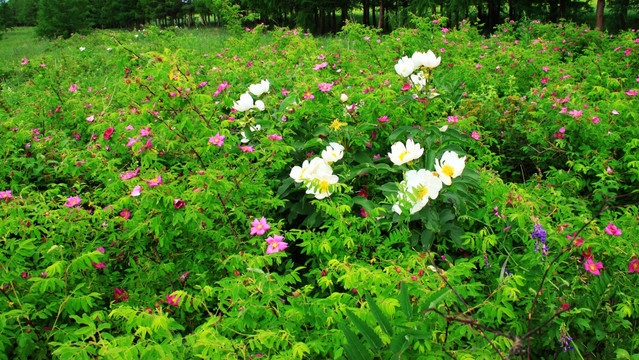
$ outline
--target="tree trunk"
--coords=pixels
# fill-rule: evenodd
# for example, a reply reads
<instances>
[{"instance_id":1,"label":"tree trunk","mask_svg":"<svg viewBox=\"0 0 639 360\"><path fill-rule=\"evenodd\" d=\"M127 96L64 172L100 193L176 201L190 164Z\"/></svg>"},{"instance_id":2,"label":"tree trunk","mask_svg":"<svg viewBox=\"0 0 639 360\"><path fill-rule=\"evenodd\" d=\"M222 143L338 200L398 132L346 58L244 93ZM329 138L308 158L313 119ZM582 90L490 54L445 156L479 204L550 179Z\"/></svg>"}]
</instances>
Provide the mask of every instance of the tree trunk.
<instances>
[{"instance_id":1,"label":"tree trunk","mask_svg":"<svg viewBox=\"0 0 639 360\"><path fill-rule=\"evenodd\" d=\"M596 11L596 27L599 31L603 31L604 21L604 16L605 0L597 0Z\"/></svg>"},{"instance_id":2,"label":"tree trunk","mask_svg":"<svg viewBox=\"0 0 639 360\"><path fill-rule=\"evenodd\" d=\"M363 24L366 26L370 25L370 21L369 4L369 0L364 0L362 1L363 11Z\"/></svg>"},{"instance_id":3,"label":"tree trunk","mask_svg":"<svg viewBox=\"0 0 639 360\"><path fill-rule=\"evenodd\" d=\"M376 26L380 29L383 29L384 23L384 7L383 0L380 0L379 9L379 13L378 26Z\"/></svg>"},{"instance_id":4,"label":"tree trunk","mask_svg":"<svg viewBox=\"0 0 639 360\"><path fill-rule=\"evenodd\" d=\"M371 4L371 8L372 20L371 25L373 26L377 23L376 19L376 15L375 6L374 4L375 3Z\"/></svg>"},{"instance_id":5,"label":"tree trunk","mask_svg":"<svg viewBox=\"0 0 639 360\"><path fill-rule=\"evenodd\" d=\"M620 26L620 30L625 30L627 27L627 17L629 2L629 0L622 0L620 5L619 14Z\"/></svg>"}]
</instances>

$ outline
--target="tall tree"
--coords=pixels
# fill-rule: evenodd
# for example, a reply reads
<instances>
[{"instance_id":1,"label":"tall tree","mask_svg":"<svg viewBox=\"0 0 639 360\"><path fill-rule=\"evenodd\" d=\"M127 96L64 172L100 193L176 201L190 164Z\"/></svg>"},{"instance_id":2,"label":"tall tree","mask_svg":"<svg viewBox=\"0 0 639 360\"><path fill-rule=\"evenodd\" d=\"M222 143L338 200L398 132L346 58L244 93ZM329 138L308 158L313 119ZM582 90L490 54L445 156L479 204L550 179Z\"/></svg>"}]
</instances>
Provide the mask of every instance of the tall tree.
<instances>
[{"instance_id":1,"label":"tall tree","mask_svg":"<svg viewBox=\"0 0 639 360\"><path fill-rule=\"evenodd\" d=\"M603 31L604 23L604 16L605 0L597 0L596 11L596 27L599 31Z\"/></svg>"},{"instance_id":2,"label":"tall tree","mask_svg":"<svg viewBox=\"0 0 639 360\"><path fill-rule=\"evenodd\" d=\"M38 24L36 28L36 32L39 36L50 37L69 37L71 34L87 28L89 25L87 20L89 15L88 0L40 0L38 12Z\"/></svg>"}]
</instances>

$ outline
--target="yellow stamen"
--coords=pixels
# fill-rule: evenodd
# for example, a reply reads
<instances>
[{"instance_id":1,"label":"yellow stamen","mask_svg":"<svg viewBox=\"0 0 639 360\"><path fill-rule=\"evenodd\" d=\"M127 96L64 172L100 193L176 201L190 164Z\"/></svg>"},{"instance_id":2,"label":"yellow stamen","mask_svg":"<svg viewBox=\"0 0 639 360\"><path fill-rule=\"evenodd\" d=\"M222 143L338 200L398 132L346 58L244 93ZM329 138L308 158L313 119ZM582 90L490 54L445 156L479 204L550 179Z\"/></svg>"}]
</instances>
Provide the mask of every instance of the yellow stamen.
<instances>
[{"instance_id":1,"label":"yellow stamen","mask_svg":"<svg viewBox=\"0 0 639 360\"><path fill-rule=\"evenodd\" d=\"M323 180L324 181L321 181L318 187L321 193L325 193L329 191L329 184L327 181Z\"/></svg>"},{"instance_id":2,"label":"yellow stamen","mask_svg":"<svg viewBox=\"0 0 639 360\"><path fill-rule=\"evenodd\" d=\"M422 186L419 190L416 196L419 200L421 200L428 194L428 190L427 188Z\"/></svg>"},{"instance_id":3,"label":"yellow stamen","mask_svg":"<svg viewBox=\"0 0 639 360\"><path fill-rule=\"evenodd\" d=\"M452 177L454 173L454 169L452 166L448 165L444 165L442 168L442 173L448 177Z\"/></svg>"},{"instance_id":4,"label":"yellow stamen","mask_svg":"<svg viewBox=\"0 0 639 360\"><path fill-rule=\"evenodd\" d=\"M409 151L408 150L404 150L399 156L399 160L402 161L404 161L404 158L408 153L409 155Z\"/></svg>"}]
</instances>

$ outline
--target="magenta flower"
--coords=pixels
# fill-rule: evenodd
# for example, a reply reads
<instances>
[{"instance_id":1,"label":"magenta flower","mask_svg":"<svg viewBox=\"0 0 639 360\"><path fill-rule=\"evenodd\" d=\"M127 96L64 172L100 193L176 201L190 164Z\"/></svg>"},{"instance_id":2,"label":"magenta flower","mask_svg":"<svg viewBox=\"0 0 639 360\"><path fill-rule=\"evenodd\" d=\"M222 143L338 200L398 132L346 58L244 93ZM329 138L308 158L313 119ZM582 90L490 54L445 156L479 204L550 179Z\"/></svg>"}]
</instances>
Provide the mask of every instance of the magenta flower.
<instances>
[{"instance_id":1,"label":"magenta flower","mask_svg":"<svg viewBox=\"0 0 639 360\"><path fill-rule=\"evenodd\" d=\"M166 296L167 300L166 302L170 305L177 307L178 306L181 299L181 297L177 297L176 295L168 294Z\"/></svg>"},{"instance_id":2,"label":"magenta flower","mask_svg":"<svg viewBox=\"0 0 639 360\"><path fill-rule=\"evenodd\" d=\"M64 205L64 206L69 207L73 207L80 204L82 200L78 197L80 196L76 196L72 197L69 197Z\"/></svg>"},{"instance_id":3,"label":"magenta flower","mask_svg":"<svg viewBox=\"0 0 639 360\"><path fill-rule=\"evenodd\" d=\"M92 265L98 269L102 269L107 268L106 264L103 262L97 263L91 262Z\"/></svg>"},{"instance_id":4,"label":"magenta flower","mask_svg":"<svg viewBox=\"0 0 639 360\"><path fill-rule=\"evenodd\" d=\"M12 194L12 190L7 190L5 191L0 191L0 199L8 199L13 198Z\"/></svg>"},{"instance_id":5,"label":"magenta flower","mask_svg":"<svg viewBox=\"0 0 639 360\"><path fill-rule=\"evenodd\" d=\"M151 180L146 181L149 185L149 187L155 187L163 184L161 177L161 175L158 175L158 177Z\"/></svg>"},{"instance_id":6,"label":"magenta flower","mask_svg":"<svg viewBox=\"0 0 639 360\"><path fill-rule=\"evenodd\" d=\"M387 122L391 121L387 118L389 117L385 115L376 119L380 122Z\"/></svg>"},{"instance_id":7,"label":"magenta flower","mask_svg":"<svg viewBox=\"0 0 639 360\"><path fill-rule=\"evenodd\" d=\"M129 210L125 208L120 212L120 216L127 220L129 219L131 215L130 210Z\"/></svg>"},{"instance_id":8,"label":"magenta flower","mask_svg":"<svg viewBox=\"0 0 639 360\"><path fill-rule=\"evenodd\" d=\"M137 167L135 170L131 170L126 172L127 173L122 173L119 175L122 180L128 180L132 178L137 176L139 172L140 168L141 167Z\"/></svg>"},{"instance_id":9,"label":"magenta flower","mask_svg":"<svg viewBox=\"0 0 639 360\"><path fill-rule=\"evenodd\" d=\"M267 135L268 138L274 140L279 141L277 140L282 140L283 138L283 137L277 134L273 134L271 135Z\"/></svg>"},{"instance_id":10,"label":"magenta flower","mask_svg":"<svg viewBox=\"0 0 639 360\"><path fill-rule=\"evenodd\" d=\"M138 185L136 185L132 191L131 194L132 197L136 197L140 195L141 194L141 190L142 188Z\"/></svg>"},{"instance_id":11,"label":"magenta flower","mask_svg":"<svg viewBox=\"0 0 639 360\"><path fill-rule=\"evenodd\" d=\"M149 127L147 127L142 129L141 128L140 133L142 137L146 137L150 135L150 132L151 128Z\"/></svg>"},{"instance_id":12,"label":"magenta flower","mask_svg":"<svg viewBox=\"0 0 639 360\"><path fill-rule=\"evenodd\" d=\"M626 91L625 94L631 96L637 95L638 93L638 91L636 90L631 89L631 90Z\"/></svg>"},{"instance_id":13,"label":"magenta flower","mask_svg":"<svg viewBox=\"0 0 639 360\"><path fill-rule=\"evenodd\" d=\"M242 146L238 145L238 149L239 148L244 152L254 152L255 150L253 146Z\"/></svg>"},{"instance_id":14,"label":"magenta flower","mask_svg":"<svg viewBox=\"0 0 639 360\"><path fill-rule=\"evenodd\" d=\"M325 92L329 92L331 89L333 85L332 83L328 83L325 82L318 84L318 87L320 91Z\"/></svg>"},{"instance_id":15,"label":"magenta flower","mask_svg":"<svg viewBox=\"0 0 639 360\"><path fill-rule=\"evenodd\" d=\"M95 120L95 116L93 115L91 115L85 119L89 122L93 122Z\"/></svg>"},{"instance_id":16,"label":"magenta flower","mask_svg":"<svg viewBox=\"0 0 639 360\"><path fill-rule=\"evenodd\" d=\"M628 269L628 273L634 273L632 272L639 273L639 259L638 261L635 257L629 264Z\"/></svg>"},{"instance_id":17,"label":"magenta flower","mask_svg":"<svg viewBox=\"0 0 639 360\"><path fill-rule=\"evenodd\" d=\"M404 83L401 89L401 91L406 91L411 89L412 87L413 86L409 83Z\"/></svg>"},{"instance_id":18,"label":"magenta flower","mask_svg":"<svg viewBox=\"0 0 639 360\"><path fill-rule=\"evenodd\" d=\"M132 147L132 145L140 140L140 138L139 136L135 138L128 137L129 140L128 143L124 146L128 147Z\"/></svg>"},{"instance_id":19,"label":"magenta flower","mask_svg":"<svg viewBox=\"0 0 639 360\"><path fill-rule=\"evenodd\" d=\"M596 124L601 120L596 116L595 116L590 120L595 124Z\"/></svg>"},{"instance_id":20,"label":"magenta flower","mask_svg":"<svg viewBox=\"0 0 639 360\"><path fill-rule=\"evenodd\" d=\"M314 95L311 92L307 91L305 93L304 91L303 99L308 99L312 100L314 99Z\"/></svg>"},{"instance_id":21,"label":"magenta flower","mask_svg":"<svg viewBox=\"0 0 639 360\"><path fill-rule=\"evenodd\" d=\"M174 202L174 208L176 209L180 209L180 208L185 206L186 205L184 201L180 199L175 199Z\"/></svg>"},{"instance_id":22,"label":"magenta flower","mask_svg":"<svg viewBox=\"0 0 639 360\"><path fill-rule=\"evenodd\" d=\"M105 140L109 140L111 137L114 131L114 129L113 127L109 127L104 133L103 136Z\"/></svg>"},{"instance_id":23,"label":"magenta flower","mask_svg":"<svg viewBox=\"0 0 639 360\"><path fill-rule=\"evenodd\" d=\"M251 222L252 227L250 230L250 235L262 235L272 227L267 223L267 221L264 216L259 221L256 217L253 222Z\"/></svg>"},{"instance_id":24,"label":"magenta flower","mask_svg":"<svg viewBox=\"0 0 639 360\"><path fill-rule=\"evenodd\" d=\"M600 271L599 270L603 268L603 266L601 262L594 263L592 259L593 258L588 258L584 265L585 270L595 275L600 275Z\"/></svg>"},{"instance_id":25,"label":"magenta flower","mask_svg":"<svg viewBox=\"0 0 639 360\"><path fill-rule=\"evenodd\" d=\"M481 136L478 132L474 131L471 133L471 137L476 140L479 140Z\"/></svg>"},{"instance_id":26,"label":"magenta flower","mask_svg":"<svg viewBox=\"0 0 639 360\"><path fill-rule=\"evenodd\" d=\"M79 88L77 84L73 84L69 87L69 91L73 93L74 92L78 90Z\"/></svg>"},{"instance_id":27,"label":"magenta flower","mask_svg":"<svg viewBox=\"0 0 639 360\"><path fill-rule=\"evenodd\" d=\"M105 252L105 251L104 247L99 247L95 250L98 252L100 252L104 254Z\"/></svg>"},{"instance_id":28,"label":"magenta flower","mask_svg":"<svg viewBox=\"0 0 639 360\"><path fill-rule=\"evenodd\" d=\"M218 131L217 134L215 136L211 137L209 137L209 143L211 143L216 145L219 147L223 146L225 137L224 135L220 135L220 134Z\"/></svg>"},{"instance_id":29,"label":"magenta flower","mask_svg":"<svg viewBox=\"0 0 639 360\"><path fill-rule=\"evenodd\" d=\"M610 234L608 235L618 236L622 235L622 230L616 227L616 225L609 223L605 229L606 233Z\"/></svg>"},{"instance_id":30,"label":"magenta flower","mask_svg":"<svg viewBox=\"0 0 639 360\"><path fill-rule=\"evenodd\" d=\"M573 246L578 247L579 247L583 244L584 240L582 237L576 237L576 233L573 233L573 235L566 235L566 238L572 241Z\"/></svg>"},{"instance_id":31,"label":"magenta flower","mask_svg":"<svg viewBox=\"0 0 639 360\"><path fill-rule=\"evenodd\" d=\"M274 236L270 236L264 240L269 244L266 251L266 255L271 254L277 252L282 251L286 249L288 245L288 243L281 241L285 238L283 236L275 235Z\"/></svg>"},{"instance_id":32,"label":"magenta flower","mask_svg":"<svg viewBox=\"0 0 639 360\"><path fill-rule=\"evenodd\" d=\"M26 58L23 58L21 64L23 66L27 65L29 62L30 61Z\"/></svg>"}]
</instances>

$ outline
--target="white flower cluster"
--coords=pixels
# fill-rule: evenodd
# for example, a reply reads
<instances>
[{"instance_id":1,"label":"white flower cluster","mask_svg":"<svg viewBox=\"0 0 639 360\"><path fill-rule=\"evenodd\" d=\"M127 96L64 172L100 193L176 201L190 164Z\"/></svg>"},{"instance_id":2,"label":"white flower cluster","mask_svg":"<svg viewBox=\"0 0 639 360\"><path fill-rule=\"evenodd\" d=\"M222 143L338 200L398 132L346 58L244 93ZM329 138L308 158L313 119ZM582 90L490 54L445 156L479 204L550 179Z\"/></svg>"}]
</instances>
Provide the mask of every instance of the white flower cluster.
<instances>
[{"instance_id":1,"label":"white flower cluster","mask_svg":"<svg viewBox=\"0 0 639 360\"><path fill-rule=\"evenodd\" d=\"M410 202L410 213L413 214L418 212L428 203L429 199L436 199L444 184L451 185L452 179L461 175L465 167L466 156L460 158L458 154L452 151L445 151L441 158L435 160L435 173L424 169L407 171L404 175L404 179L400 184L400 191L398 195L399 201L393 205L392 210L399 214L402 214L401 202L406 201ZM424 150L420 145L415 143L412 139L408 139L405 146L402 142L395 143L391 148L391 153L387 154L395 165L400 165L417 159L423 155Z\"/></svg>"},{"instance_id":2,"label":"white flower cluster","mask_svg":"<svg viewBox=\"0 0 639 360\"><path fill-rule=\"evenodd\" d=\"M306 193L314 195L316 199L323 199L331 195L330 185L338 183L339 179L337 175L333 175L333 170L330 164L342 159L343 155L344 147L338 143L333 142L328 145L322 153L321 157L314 157L311 161L305 160L302 165L293 167L290 173L290 177L296 182L301 183L305 183L307 189Z\"/></svg>"},{"instance_id":3,"label":"white flower cluster","mask_svg":"<svg viewBox=\"0 0 639 360\"><path fill-rule=\"evenodd\" d=\"M268 93L270 85L269 80L263 80L257 84L253 84L249 86L249 91L241 95L239 101L233 103L233 109L239 112L244 112L255 108L261 111L265 111L265 103L261 100L254 101L254 100L250 93L251 93L258 97L264 93Z\"/></svg>"},{"instance_id":4,"label":"white flower cluster","mask_svg":"<svg viewBox=\"0 0 639 360\"><path fill-rule=\"evenodd\" d=\"M429 49L427 53L419 52L415 52L411 58L405 56L401 58L395 66L395 69L398 74L403 77L407 77L412 74L416 70L426 68L431 69L436 67L440 65L441 61L441 57L436 57L434 53ZM417 74L418 76L421 72Z\"/></svg>"}]
</instances>

